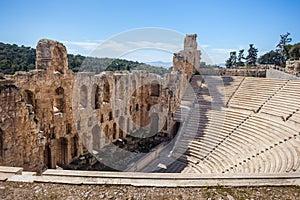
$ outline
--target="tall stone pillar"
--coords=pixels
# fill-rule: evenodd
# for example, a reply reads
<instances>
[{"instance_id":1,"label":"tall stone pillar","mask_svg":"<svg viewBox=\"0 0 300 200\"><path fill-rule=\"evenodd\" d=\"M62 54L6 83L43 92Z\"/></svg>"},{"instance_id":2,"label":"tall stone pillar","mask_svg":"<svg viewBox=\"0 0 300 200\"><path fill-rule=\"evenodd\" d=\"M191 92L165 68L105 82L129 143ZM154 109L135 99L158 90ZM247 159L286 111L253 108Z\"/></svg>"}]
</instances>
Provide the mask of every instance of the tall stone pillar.
<instances>
[{"instance_id":1,"label":"tall stone pillar","mask_svg":"<svg viewBox=\"0 0 300 200\"><path fill-rule=\"evenodd\" d=\"M201 54L200 50L197 50L197 44L196 40L197 36L196 34L187 34L184 41L184 50L181 51L177 53L174 53L173 60L173 70L178 71L188 80L191 78L192 74L194 74L198 69L199 71L200 63L200 58Z\"/></svg>"}]
</instances>

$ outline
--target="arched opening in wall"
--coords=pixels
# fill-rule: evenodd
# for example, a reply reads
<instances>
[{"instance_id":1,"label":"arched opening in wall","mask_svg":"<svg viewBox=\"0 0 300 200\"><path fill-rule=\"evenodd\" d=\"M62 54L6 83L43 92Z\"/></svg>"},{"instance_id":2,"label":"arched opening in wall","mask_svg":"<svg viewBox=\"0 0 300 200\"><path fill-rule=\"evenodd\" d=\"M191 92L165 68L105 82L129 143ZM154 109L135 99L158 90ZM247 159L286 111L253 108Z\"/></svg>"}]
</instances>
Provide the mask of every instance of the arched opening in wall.
<instances>
[{"instance_id":1,"label":"arched opening in wall","mask_svg":"<svg viewBox=\"0 0 300 200\"><path fill-rule=\"evenodd\" d=\"M130 131L130 118L127 118L127 126L126 133L129 133Z\"/></svg>"},{"instance_id":2,"label":"arched opening in wall","mask_svg":"<svg viewBox=\"0 0 300 200\"><path fill-rule=\"evenodd\" d=\"M147 106L146 110L149 111L150 111L151 107L151 104L147 104Z\"/></svg>"},{"instance_id":3,"label":"arched opening in wall","mask_svg":"<svg viewBox=\"0 0 300 200\"><path fill-rule=\"evenodd\" d=\"M118 138L118 136L116 124L115 122L113 125L113 140L119 139Z\"/></svg>"},{"instance_id":4,"label":"arched opening in wall","mask_svg":"<svg viewBox=\"0 0 300 200\"><path fill-rule=\"evenodd\" d=\"M109 112L109 120L110 122L113 118L112 112Z\"/></svg>"},{"instance_id":5,"label":"arched opening in wall","mask_svg":"<svg viewBox=\"0 0 300 200\"><path fill-rule=\"evenodd\" d=\"M72 127L71 123L67 123L66 126L66 134L68 135L72 133Z\"/></svg>"},{"instance_id":6,"label":"arched opening in wall","mask_svg":"<svg viewBox=\"0 0 300 200\"><path fill-rule=\"evenodd\" d=\"M89 138L86 132L83 133L81 138L84 149L84 152L88 152Z\"/></svg>"},{"instance_id":7,"label":"arched opening in wall","mask_svg":"<svg viewBox=\"0 0 300 200\"><path fill-rule=\"evenodd\" d=\"M108 139L109 137L109 132L108 125L106 125L104 129L105 140L105 144L106 144L110 141Z\"/></svg>"},{"instance_id":8,"label":"arched opening in wall","mask_svg":"<svg viewBox=\"0 0 300 200\"><path fill-rule=\"evenodd\" d=\"M53 109L54 113L64 113L65 111L64 93L64 89L61 87L60 87L55 90L54 100Z\"/></svg>"},{"instance_id":9,"label":"arched opening in wall","mask_svg":"<svg viewBox=\"0 0 300 200\"><path fill-rule=\"evenodd\" d=\"M57 71L61 73L62 74L64 74L64 64L65 66L64 59L64 53L61 48L60 49L57 45L55 48L54 46L53 52L53 56L54 60L53 64L54 68L54 71Z\"/></svg>"},{"instance_id":10,"label":"arched opening in wall","mask_svg":"<svg viewBox=\"0 0 300 200\"><path fill-rule=\"evenodd\" d=\"M105 76L103 79L103 103L109 103L110 101L110 95L111 97L110 92L110 86L107 78Z\"/></svg>"},{"instance_id":11,"label":"arched opening in wall","mask_svg":"<svg viewBox=\"0 0 300 200\"><path fill-rule=\"evenodd\" d=\"M160 95L160 85L157 81L153 81L151 84L151 92L150 92L152 97L159 97Z\"/></svg>"},{"instance_id":12,"label":"arched opening in wall","mask_svg":"<svg viewBox=\"0 0 300 200\"><path fill-rule=\"evenodd\" d=\"M100 108L100 104L99 100L100 96L100 89L98 85L94 84L92 90L91 100L91 104L93 109L98 109Z\"/></svg>"},{"instance_id":13,"label":"arched opening in wall","mask_svg":"<svg viewBox=\"0 0 300 200\"><path fill-rule=\"evenodd\" d=\"M23 94L25 103L28 104L32 105L34 108L35 104L35 102L34 93L33 92L29 90L25 90Z\"/></svg>"},{"instance_id":14,"label":"arched opening in wall","mask_svg":"<svg viewBox=\"0 0 300 200\"><path fill-rule=\"evenodd\" d=\"M158 114L157 113L153 113L151 116L151 120L150 131L151 135L153 135L157 133L158 132L159 118Z\"/></svg>"},{"instance_id":15,"label":"arched opening in wall","mask_svg":"<svg viewBox=\"0 0 300 200\"><path fill-rule=\"evenodd\" d=\"M126 136L125 132L124 134L125 126L125 118L122 116L120 116L119 121L119 137L125 138Z\"/></svg>"},{"instance_id":16,"label":"arched opening in wall","mask_svg":"<svg viewBox=\"0 0 300 200\"><path fill-rule=\"evenodd\" d=\"M164 123L163 130L166 131L168 130L168 120L166 116L164 119Z\"/></svg>"},{"instance_id":17,"label":"arched opening in wall","mask_svg":"<svg viewBox=\"0 0 300 200\"><path fill-rule=\"evenodd\" d=\"M72 159L76 157L77 157L78 153L78 147L79 143L78 142L79 140L77 135L76 135L72 138L71 143L71 155Z\"/></svg>"},{"instance_id":18,"label":"arched opening in wall","mask_svg":"<svg viewBox=\"0 0 300 200\"><path fill-rule=\"evenodd\" d=\"M98 125L95 125L92 130L93 144L93 149L98 149L102 148L100 146L100 137L101 133L100 128Z\"/></svg>"},{"instance_id":19,"label":"arched opening in wall","mask_svg":"<svg viewBox=\"0 0 300 200\"><path fill-rule=\"evenodd\" d=\"M0 164L2 164L4 160L4 134L2 130L0 128Z\"/></svg>"},{"instance_id":20,"label":"arched opening in wall","mask_svg":"<svg viewBox=\"0 0 300 200\"><path fill-rule=\"evenodd\" d=\"M51 157L51 149L49 145L48 144L45 148L44 153L44 163L48 168L52 168Z\"/></svg>"},{"instance_id":21,"label":"arched opening in wall","mask_svg":"<svg viewBox=\"0 0 300 200\"><path fill-rule=\"evenodd\" d=\"M123 99L122 100L124 99L124 95L125 91L124 92L125 88L124 85L124 81L121 80L119 84L119 88L118 93L119 99Z\"/></svg>"},{"instance_id":22,"label":"arched opening in wall","mask_svg":"<svg viewBox=\"0 0 300 200\"><path fill-rule=\"evenodd\" d=\"M132 83L132 96L135 97L136 97L136 88L137 90L136 85L136 80L133 80Z\"/></svg>"},{"instance_id":23,"label":"arched opening in wall","mask_svg":"<svg viewBox=\"0 0 300 200\"><path fill-rule=\"evenodd\" d=\"M87 106L88 91L86 86L84 85L82 85L80 89L80 107L82 108L86 108Z\"/></svg>"},{"instance_id":24,"label":"arched opening in wall","mask_svg":"<svg viewBox=\"0 0 300 200\"><path fill-rule=\"evenodd\" d=\"M58 139L57 142L56 152L57 164L62 166L68 164L68 140L65 138L62 137Z\"/></svg>"}]
</instances>

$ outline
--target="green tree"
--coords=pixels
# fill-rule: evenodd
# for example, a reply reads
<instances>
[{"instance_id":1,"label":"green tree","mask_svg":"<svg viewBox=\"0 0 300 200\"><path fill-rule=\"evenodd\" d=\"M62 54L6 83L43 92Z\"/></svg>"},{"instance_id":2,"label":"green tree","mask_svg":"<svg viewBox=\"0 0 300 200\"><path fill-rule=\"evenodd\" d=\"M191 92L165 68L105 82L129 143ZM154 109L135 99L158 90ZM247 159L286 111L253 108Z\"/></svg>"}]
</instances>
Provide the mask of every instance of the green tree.
<instances>
[{"instance_id":1,"label":"green tree","mask_svg":"<svg viewBox=\"0 0 300 200\"><path fill-rule=\"evenodd\" d=\"M289 50L289 54L290 58L295 59L293 60L297 60L300 59L300 43L297 43L293 45Z\"/></svg>"},{"instance_id":2,"label":"green tree","mask_svg":"<svg viewBox=\"0 0 300 200\"><path fill-rule=\"evenodd\" d=\"M258 63L263 64L268 64L281 65L281 56L278 52L271 50L273 51L268 52L263 55L259 57L258 62Z\"/></svg>"},{"instance_id":3,"label":"green tree","mask_svg":"<svg viewBox=\"0 0 300 200\"><path fill-rule=\"evenodd\" d=\"M244 54L244 49L243 49L239 50L239 51L237 59L237 66L244 66L244 64L243 60L245 59Z\"/></svg>"},{"instance_id":4,"label":"green tree","mask_svg":"<svg viewBox=\"0 0 300 200\"><path fill-rule=\"evenodd\" d=\"M235 51L231 52L230 51L230 56L228 60L226 60L226 64L225 64L227 68L229 68L236 67L237 61L237 56Z\"/></svg>"},{"instance_id":5,"label":"green tree","mask_svg":"<svg viewBox=\"0 0 300 200\"><path fill-rule=\"evenodd\" d=\"M246 62L247 66L256 66L257 57L258 49L254 47L254 44L251 44L249 45L248 54L246 58Z\"/></svg>"},{"instance_id":6,"label":"green tree","mask_svg":"<svg viewBox=\"0 0 300 200\"><path fill-rule=\"evenodd\" d=\"M291 46L287 44L290 43L292 40L293 39L289 37L290 35L290 34L288 31L286 34L280 35L280 40L276 47L276 51L281 55L281 66L285 66L285 62L289 59L290 55L289 57L289 48L291 48Z\"/></svg>"}]
</instances>

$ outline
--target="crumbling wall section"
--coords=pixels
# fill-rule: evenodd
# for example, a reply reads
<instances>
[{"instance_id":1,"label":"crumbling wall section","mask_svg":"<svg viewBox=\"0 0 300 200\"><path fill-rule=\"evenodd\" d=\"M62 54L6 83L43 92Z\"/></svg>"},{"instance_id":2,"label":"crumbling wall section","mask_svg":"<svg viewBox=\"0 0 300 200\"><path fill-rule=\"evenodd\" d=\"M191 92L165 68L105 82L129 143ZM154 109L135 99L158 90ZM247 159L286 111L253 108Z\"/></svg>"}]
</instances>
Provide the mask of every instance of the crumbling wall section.
<instances>
[{"instance_id":1,"label":"crumbling wall section","mask_svg":"<svg viewBox=\"0 0 300 200\"><path fill-rule=\"evenodd\" d=\"M0 165L9 166L15 166L22 167L26 170L35 170L43 165L43 159L39 153L42 152L43 144L43 138L39 131L39 124L33 109L32 105L25 101L22 91L13 81L2 79L0 82L0 114L1 118L0 125Z\"/></svg>"}]
</instances>

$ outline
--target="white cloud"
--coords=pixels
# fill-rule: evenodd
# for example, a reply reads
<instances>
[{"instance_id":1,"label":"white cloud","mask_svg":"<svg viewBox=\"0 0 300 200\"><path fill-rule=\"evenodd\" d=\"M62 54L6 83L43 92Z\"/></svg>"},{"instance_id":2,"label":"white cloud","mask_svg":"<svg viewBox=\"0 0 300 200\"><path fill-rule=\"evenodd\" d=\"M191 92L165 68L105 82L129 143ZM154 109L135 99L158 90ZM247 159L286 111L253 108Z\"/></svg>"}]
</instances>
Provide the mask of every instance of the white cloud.
<instances>
[{"instance_id":1,"label":"white cloud","mask_svg":"<svg viewBox=\"0 0 300 200\"><path fill-rule=\"evenodd\" d=\"M233 51L238 51L236 49L224 48L216 48L212 49L212 51L217 53L220 54L228 54Z\"/></svg>"},{"instance_id":2,"label":"white cloud","mask_svg":"<svg viewBox=\"0 0 300 200\"><path fill-rule=\"evenodd\" d=\"M78 54L87 55L92 51L98 46L101 44L101 41L61 41L67 48L67 49L69 53Z\"/></svg>"},{"instance_id":3,"label":"white cloud","mask_svg":"<svg viewBox=\"0 0 300 200\"><path fill-rule=\"evenodd\" d=\"M110 58L120 57L129 58L133 60L143 61L148 62L161 60L164 61L170 61L172 58L172 53L177 52L182 49L182 44L179 45L175 43L174 44L170 43L159 42L147 41L120 41L108 40L106 41L100 40L96 41L60 41L65 45L67 49L68 53L86 55L84 56L105 57L112 57Z\"/></svg>"},{"instance_id":4,"label":"white cloud","mask_svg":"<svg viewBox=\"0 0 300 200\"><path fill-rule=\"evenodd\" d=\"M168 52L170 54L180 51L182 48L182 44L179 45L175 43L168 43L153 41L143 41L145 40L137 41L122 41L108 40L99 45L92 53L91 56L100 57L111 57L113 58L118 57L122 57L126 55L131 54L133 55L130 56L137 56L136 60L142 61L144 59L142 58L147 58L147 62L153 61L157 61L157 58L161 58L164 60L170 60L169 55L167 59L166 55L168 55L164 52ZM160 56L158 52L162 52L160 53L164 56ZM149 60L148 61L149 57L154 59ZM132 54L133 51L134 53Z\"/></svg>"},{"instance_id":5,"label":"white cloud","mask_svg":"<svg viewBox=\"0 0 300 200\"><path fill-rule=\"evenodd\" d=\"M199 44L200 48L207 48L211 46L208 44L200 44L200 46Z\"/></svg>"},{"instance_id":6,"label":"white cloud","mask_svg":"<svg viewBox=\"0 0 300 200\"><path fill-rule=\"evenodd\" d=\"M144 40L138 41L139 40L128 41L106 40L108 41L98 40L92 41L62 41L66 46L69 53L76 54L95 56L100 57L120 57L127 58L133 60L144 61L148 62L161 60L162 61L170 61L172 58L172 54L179 51L183 49L182 43L171 43L156 41L148 41ZM237 51L241 49L247 45L239 45L239 47L235 49L231 48L214 48L208 44L202 44L198 46L202 53L201 60L209 63L213 63L217 64L221 63L225 63L225 60L229 58L229 53L233 51ZM168 52L169 53L163 53L162 51ZM261 55L265 52L261 52L260 55ZM151 51L151 50L155 50L157 52ZM149 52L147 49L151 49ZM161 56L159 51L161 51Z\"/></svg>"}]
</instances>

